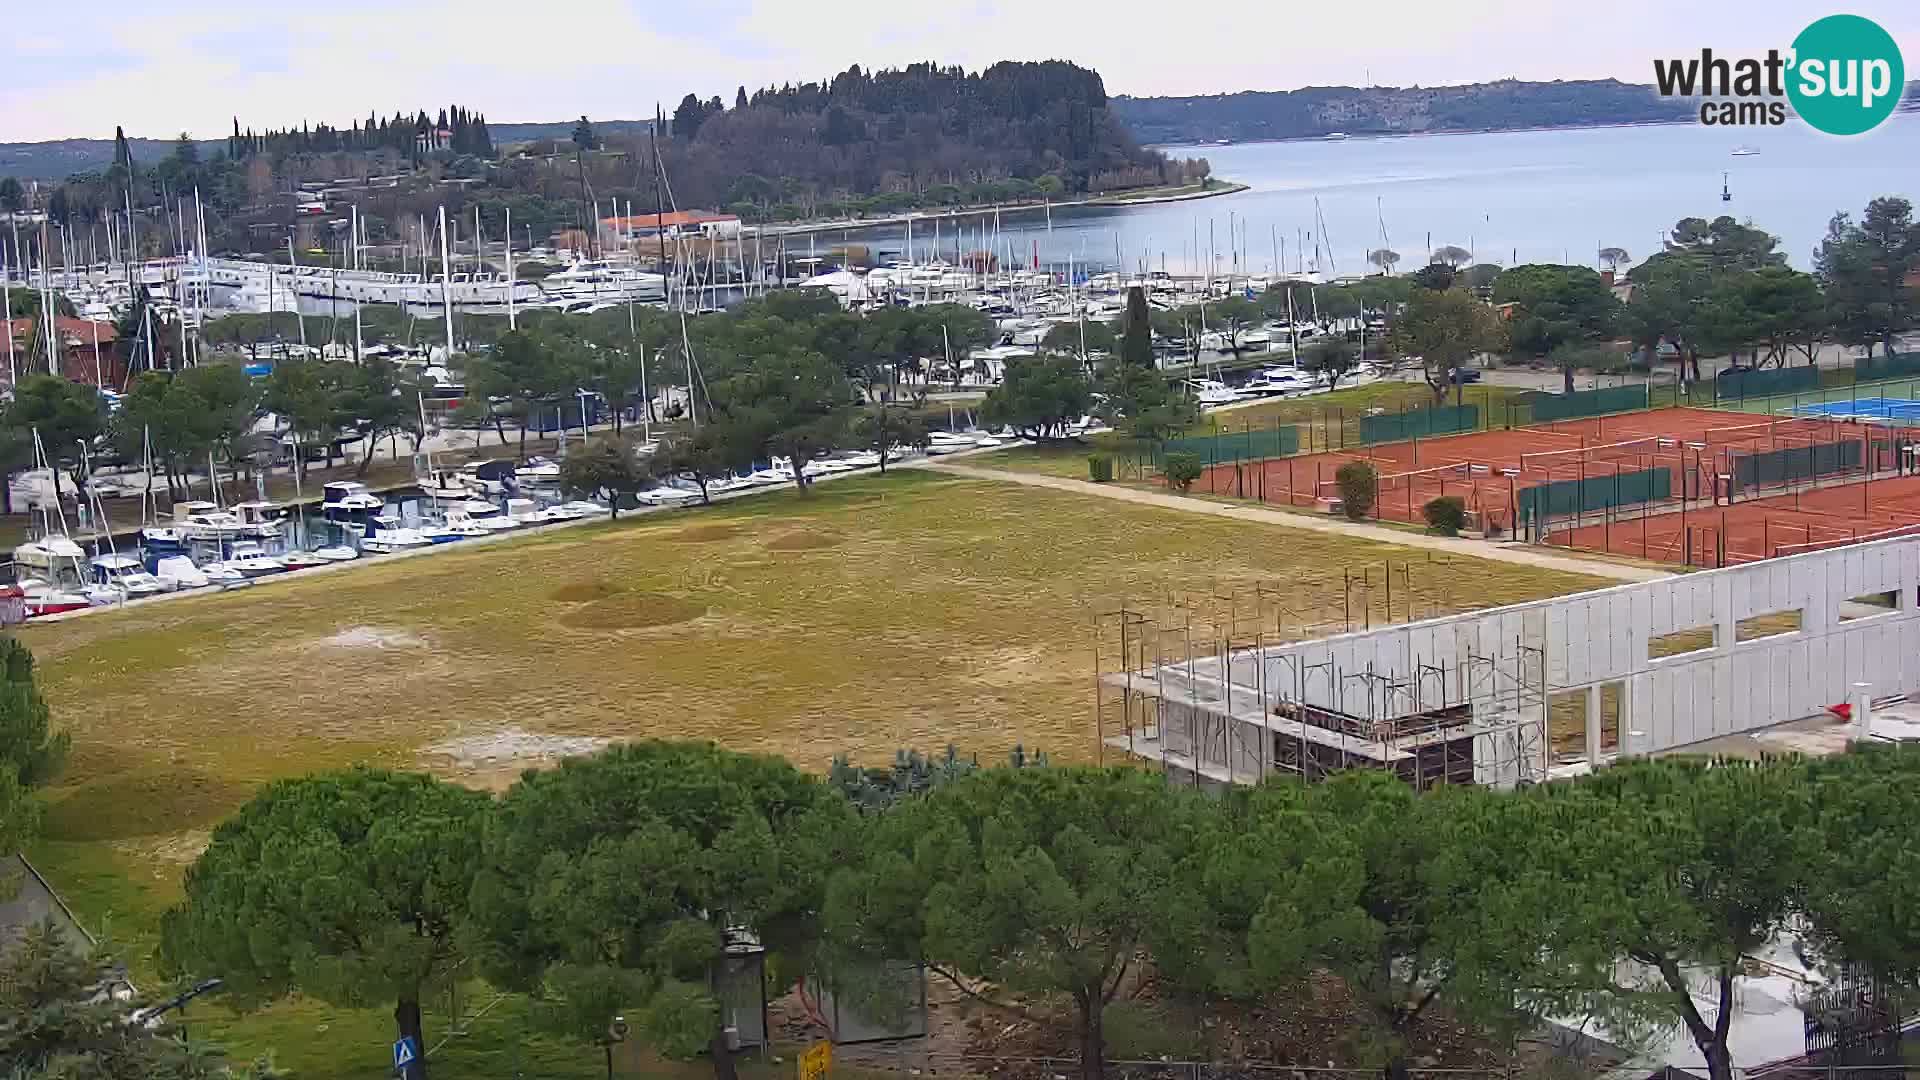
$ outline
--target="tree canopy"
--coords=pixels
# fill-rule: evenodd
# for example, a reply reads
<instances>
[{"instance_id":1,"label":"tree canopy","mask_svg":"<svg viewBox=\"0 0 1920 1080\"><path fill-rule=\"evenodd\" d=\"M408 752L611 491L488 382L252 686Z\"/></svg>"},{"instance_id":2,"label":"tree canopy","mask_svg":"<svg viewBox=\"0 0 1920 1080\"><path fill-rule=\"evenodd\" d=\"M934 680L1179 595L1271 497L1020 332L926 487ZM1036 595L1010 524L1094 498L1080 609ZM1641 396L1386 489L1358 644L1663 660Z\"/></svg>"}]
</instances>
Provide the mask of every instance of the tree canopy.
<instances>
[{"instance_id":1,"label":"tree canopy","mask_svg":"<svg viewBox=\"0 0 1920 1080\"><path fill-rule=\"evenodd\" d=\"M1462 289L1415 289L1411 294L1403 312L1394 320L1388 346L1400 356L1419 358L1426 380L1438 401L1453 383L1455 372L1481 353L1501 351L1507 341L1505 329L1493 309Z\"/></svg>"},{"instance_id":2,"label":"tree canopy","mask_svg":"<svg viewBox=\"0 0 1920 1080\"><path fill-rule=\"evenodd\" d=\"M1106 1008L1129 983L1141 951L1170 917L1171 880L1180 857L1195 841L1200 797L1138 770L1001 769L978 772L938 785L922 800L903 804L874 822L859 866L834 876L826 915L837 949L924 964L975 1000L1004 1013L1033 1015L1027 1000L1064 999L1074 1014L1084 1080L1104 1076L1102 1020ZM983 992L973 980L981 979L1003 993Z\"/></svg>"},{"instance_id":3,"label":"tree canopy","mask_svg":"<svg viewBox=\"0 0 1920 1080\"><path fill-rule=\"evenodd\" d=\"M830 790L777 759L733 753L709 745L644 742L619 747L542 772L529 772L507 793L487 829L472 907L483 972L499 983L570 1005L561 1011L575 1030L605 1030L613 1009L624 1003L638 1037L669 1057L710 1053L717 1078L733 1076L718 999L729 935L744 931L772 951L806 953L828 873L841 859L852 808Z\"/></svg>"},{"instance_id":4,"label":"tree canopy","mask_svg":"<svg viewBox=\"0 0 1920 1080\"><path fill-rule=\"evenodd\" d=\"M219 975L234 1003L254 1007L296 992L348 1007L393 1001L397 1033L424 1048L420 1003L452 975L464 955L456 937L464 918L489 796L423 775L362 768L271 783L213 833L211 843L185 874L183 902L162 918L163 967L182 975ZM409 1080L425 1077L424 1058L409 1073Z\"/></svg>"},{"instance_id":5,"label":"tree canopy","mask_svg":"<svg viewBox=\"0 0 1920 1080\"><path fill-rule=\"evenodd\" d=\"M990 427L1009 427L1026 437L1049 439L1064 436L1068 424L1086 413L1091 404L1091 385L1079 362L1071 357L1039 356L1008 361L1003 382L989 391L980 413L982 423Z\"/></svg>"}]
</instances>

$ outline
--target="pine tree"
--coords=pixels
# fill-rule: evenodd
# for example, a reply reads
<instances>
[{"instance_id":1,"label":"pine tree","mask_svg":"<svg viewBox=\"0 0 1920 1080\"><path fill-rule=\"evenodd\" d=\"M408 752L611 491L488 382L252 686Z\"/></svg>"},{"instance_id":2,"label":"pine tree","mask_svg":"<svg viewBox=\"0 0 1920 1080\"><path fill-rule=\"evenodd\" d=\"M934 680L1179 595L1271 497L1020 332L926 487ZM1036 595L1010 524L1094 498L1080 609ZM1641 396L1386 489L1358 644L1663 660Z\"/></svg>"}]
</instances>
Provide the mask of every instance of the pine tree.
<instances>
[{"instance_id":1,"label":"pine tree","mask_svg":"<svg viewBox=\"0 0 1920 1080\"><path fill-rule=\"evenodd\" d=\"M748 98L743 84L737 91L734 107L736 111L747 108L748 104Z\"/></svg>"}]
</instances>

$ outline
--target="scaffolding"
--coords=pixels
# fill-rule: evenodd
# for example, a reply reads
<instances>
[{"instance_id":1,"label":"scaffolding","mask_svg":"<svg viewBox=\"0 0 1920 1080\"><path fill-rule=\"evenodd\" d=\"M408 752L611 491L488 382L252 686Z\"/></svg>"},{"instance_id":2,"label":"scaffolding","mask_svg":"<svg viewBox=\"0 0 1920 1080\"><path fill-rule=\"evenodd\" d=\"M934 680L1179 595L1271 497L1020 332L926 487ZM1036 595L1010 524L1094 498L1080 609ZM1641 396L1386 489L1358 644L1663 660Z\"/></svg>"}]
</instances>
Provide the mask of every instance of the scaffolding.
<instances>
[{"instance_id":1,"label":"scaffolding","mask_svg":"<svg viewBox=\"0 0 1920 1080\"><path fill-rule=\"evenodd\" d=\"M1308 612L1293 607L1295 591L1258 586L1248 589L1165 595L1147 603L1124 603L1099 615L1094 629L1096 754L1153 763L1172 778L1197 785L1254 784L1277 774L1312 781L1344 768L1369 767L1391 770L1417 788L1464 783L1511 786L1545 780L1548 765L1546 657L1541 649L1517 638L1494 654L1411 658L1405 670L1344 669L1314 640ZM1343 572L1342 587L1351 599L1357 580L1368 591L1392 582L1401 588L1408 622L1420 617L1408 566L1389 566L1383 574ZM1362 599L1361 628L1371 628L1370 603ZM1345 621L1355 621L1350 599Z\"/></svg>"}]
</instances>

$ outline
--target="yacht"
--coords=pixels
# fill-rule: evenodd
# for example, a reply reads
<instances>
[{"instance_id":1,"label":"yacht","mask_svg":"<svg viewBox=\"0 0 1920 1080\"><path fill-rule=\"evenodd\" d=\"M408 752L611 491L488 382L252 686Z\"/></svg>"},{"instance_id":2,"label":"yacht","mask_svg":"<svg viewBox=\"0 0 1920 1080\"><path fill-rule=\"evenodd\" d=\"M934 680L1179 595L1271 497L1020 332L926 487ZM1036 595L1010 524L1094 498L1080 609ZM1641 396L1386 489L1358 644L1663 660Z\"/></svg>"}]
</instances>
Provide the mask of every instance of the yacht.
<instances>
[{"instance_id":1,"label":"yacht","mask_svg":"<svg viewBox=\"0 0 1920 1080\"><path fill-rule=\"evenodd\" d=\"M33 617L82 609L93 605L85 593L81 567L86 556L82 548L65 536L48 536L17 546L12 554L16 570L24 575L18 583L23 591L26 616Z\"/></svg>"},{"instance_id":2,"label":"yacht","mask_svg":"<svg viewBox=\"0 0 1920 1080\"><path fill-rule=\"evenodd\" d=\"M381 498L371 493L366 484L353 481L334 481L323 484L323 515L330 521L352 521L383 510L385 504Z\"/></svg>"},{"instance_id":3,"label":"yacht","mask_svg":"<svg viewBox=\"0 0 1920 1080\"><path fill-rule=\"evenodd\" d=\"M234 504L228 511L248 530L245 535L256 538L272 538L280 535L285 514L284 508L267 501L249 501Z\"/></svg>"},{"instance_id":4,"label":"yacht","mask_svg":"<svg viewBox=\"0 0 1920 1080\"><path fill-rule=\"evenodd\" d=\"M1731 151L1731 156L1752 156L1761 153L1757 148L1745 144L1734 147Z\"/></svg>"}]
</instances>

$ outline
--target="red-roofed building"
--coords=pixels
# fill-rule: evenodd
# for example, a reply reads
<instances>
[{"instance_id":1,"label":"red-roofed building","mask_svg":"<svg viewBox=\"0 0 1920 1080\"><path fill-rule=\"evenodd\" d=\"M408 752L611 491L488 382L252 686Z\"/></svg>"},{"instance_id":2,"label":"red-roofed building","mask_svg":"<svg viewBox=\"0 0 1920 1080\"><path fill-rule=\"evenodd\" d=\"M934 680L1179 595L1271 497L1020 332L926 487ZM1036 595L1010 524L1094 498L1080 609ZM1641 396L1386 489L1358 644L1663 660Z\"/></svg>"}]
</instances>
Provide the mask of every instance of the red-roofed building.
<instances>
[{"instance_id":1,"label":"red-roofed building","mask_svg":"<svg viewBox=\"0 0 1920 1080\"><path fill-rule=\"evenodd\" d=\"M602 227L612 235L627 239L651 238L663 231L669 238L689 234L698 234L705 237L725 238L737 235L740 230L740 219L735 215L699 210L689 210L657 214L638 214L601 219Z\"/></svg>"},{"instance_id":2,"label":"red-roofed building","mask_svg":"<svg viewBox=\"0 0 1920 1080\"><path fill-rule=\"evenodd\" d=\"M61 316L55 320L62 374L70 380L91 384L103 383L110 388L124 386L127 378L126 360L115 324ZM16 371L20 376L45 371L45 350L40 340L41 320L29 317L3 323L5 333L11 338ZM0 340L0 355L5 353L5 343ZM96 369L96 341L98 349Z\"/></svg>"}]
</instances>

